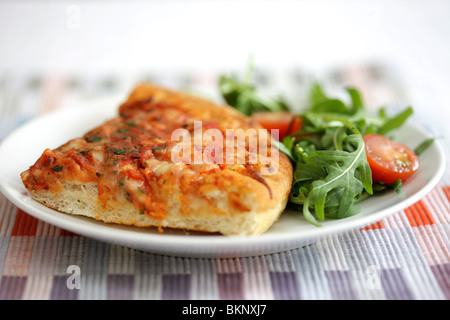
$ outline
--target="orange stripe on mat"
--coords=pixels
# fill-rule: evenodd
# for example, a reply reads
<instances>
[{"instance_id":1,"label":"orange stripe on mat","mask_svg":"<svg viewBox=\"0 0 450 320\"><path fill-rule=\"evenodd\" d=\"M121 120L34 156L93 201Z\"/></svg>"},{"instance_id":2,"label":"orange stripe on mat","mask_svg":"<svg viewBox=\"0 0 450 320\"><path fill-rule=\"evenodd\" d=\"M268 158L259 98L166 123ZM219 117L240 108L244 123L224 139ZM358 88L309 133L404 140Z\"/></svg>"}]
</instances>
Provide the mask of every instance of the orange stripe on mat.
<instances>
[{"instance_id":1,"label":"orange stripe on mat","mask_svg":"<svg viewBox=\"0 0 450 320\"><path fill-rule=\"evenodd\" d=\"M14 236L35 236L36 234L38 219L35 218L26 213L20 209L18 209L14 224L11 235Z\"/></svg>"},{"instance_id":2,"label":"orange stripe on mat","mask_svg":"<svg viewBox=\"0 0 450 320\"><path fill-rule=\"evenodd\" d=\"M435 224L435 222L423 200L421 200L409 207L404 210L406 216L411 226L414 227L422 225L430 225Z\"/></svg>"},{"instance_id":3,"label":"orange stripe on mat","mask_svg":"<svg viewBox=\"0 0 450 320\"><path fill-rule=\"evenodd\" d=\"M450 186L445 186L447 187L442 187L443 190L446 196L450 203Z\"/></svg>"},{"instance_id":4,"label":"orange stripe on mat","mask_svg":"<svg viewBox=\"0 0 450 320\"><path fill-rule=\"evenodd\" d=\"M11 236L36 236L37 232L37 228L39 220L33 217L20 209L18 209L15 219L13 228L11 232ZM78 234L62 229L56 228L60 230L59 236L79 236Z\"/></svg>"},{"instance_id":5,"label":"orange stripe on mat","mask_svg":"<svg viewBox=\"0 0 450 320\"><path fill-rule=\"evenodd\" d=\"M385 227L382 221L378 221L380 222L375 223L361 229L360 228L361 232L363 230L367 231L367 230L384 229Z\"/></svg>"}]
</instances>

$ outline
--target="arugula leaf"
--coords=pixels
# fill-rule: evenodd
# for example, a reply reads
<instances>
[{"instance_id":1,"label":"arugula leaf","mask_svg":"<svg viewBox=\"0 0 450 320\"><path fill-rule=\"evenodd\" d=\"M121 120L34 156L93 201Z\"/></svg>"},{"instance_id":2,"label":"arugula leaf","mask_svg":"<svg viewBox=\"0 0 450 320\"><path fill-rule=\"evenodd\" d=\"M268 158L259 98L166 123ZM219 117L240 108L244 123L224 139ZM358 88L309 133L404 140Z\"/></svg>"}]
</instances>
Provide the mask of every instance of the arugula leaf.
<instances>
[{"instance_id":1,"label":"arugula leaf","mask_svg":"<svg viewBox=\"0 0 450 320\"><path fill-rule=\"evenodd\" d=\"M375 115L369 114L365 108L361 93L355 87L346 88L350 103L327 95L322 86L317 82L312 85L309 93L310 107L299 115L302 119L302 129L284 138L282 142L275 141L280 151L286 154L294 165L294 173L289 202L295 206L300 208L306 220L317 227L326 218L340 219L356 214L360 210L358 203L374 194L390 190L400 192L402 184L398 181L390 185L379 183L373 184L370 167L365 153L364 135L370 133L386 134L402 126L414 112L410 107L389 118L384 107ZM253 83L253 64L249 64L244 80L240 80L235 76L221 76L219 86L221 95L228 104L247 116L259 111L287 111L291 110L282 98L275 99L259 93ZM422 152L432 143L431 139L416 147L416 153Z\"/></svg>"},{"instance_id":2,"label":"arugula leaf","mask_svg":"<svg viewBox=\"0 0 450 320\"><path fill-rule=\"evenodd\" d=\"M424 141L420 144L414 149L415 154L419 156L420 155L427 149L431 146L435 139L436 138L431 138Z\"/></svg>"},{"instance_id":3,"label":"arugula leaf","mask_svg":"<svg viewBox=\"0 0 450 320\"><path fill-rule=\"evenodd\" d=\"M293 145L290 145L289 142L281 142L274 140L273 139L273 143L277 146L278 149L288 156L291 161L295 161L295 159L291 151Z\"/></svg>"},{"instance_id":4,"label":"arugula leaf","mask_svg":"<svg viewBox=\"0 0 450 320\"><path fill-rule=\"evenodd\" d=\"M402 126L407 119L413 114L413 110L410 106L394 117L386 120L382 126L378 129L377 133L382 135L386 135L389 132Z\"/></svg>"},{"instance_id":5,"label":"arugula leaf","mask_svg":"<svg viewBox=\"0 0 450 320\"><path fill-rule=\"evenodd\" d=\"M333 195L339 199L335 214L337 218L342 218L346 217L360 196L363 190L370 194L373 194L372 187L371 171L368 164L365 152L364 142L361 135L357 134L351 134L344 139L354 146L355 150L351 152L339 150L319 150L309 155L304 164L297 164L296 170L294 176L296 181L311 181L308 194L302 193L302 196L306 197L303 204L303 213L307 221L315 225L319 225L310 211L310 207L313 207L316 215L319 220L324 220L326 213L325 209L331 205L327 197L332 191L339 191ZM298 199L294 196L290 199L298 203Z\"/></svg>"},{"instance_id":6,"label":"arugula leaf","mask_svg":"<svg viewBox=\"0 0 450 320\"><path fill-rule=\"evenodd\" d=\"M347 92L348 92L351 98L352 102L351 112L352 114L356 114L358 112L363 109L363 103L361 95L357 89L355 88L347 88Z\"/></svg>"},{"instance_id":7,"label":"arugula leaf","mask_svg":"<svg viewBox=\"0 0 450 320\"><path fill-rule=\"evenodd\" d=\"M347 106L344 102L338 99L333 98L329 98L325 93L319 83L314 83L310 90L310 102L311 104L310 111L316 112L335 113L353 115L363 109L363 103L361 95L357 89L351 87L345 88L350 97L352 102L351 106Z\"/></svg>"},{"instance_id":8,"label":"arugula leaf","mask_svg":"<svg viewBox=\"0 0 450 320\"><path fill-rule=\"evenodd\" d=\"M328 173L325 179L312 181L311 188L308 198L313 200L316 214L320 221L324 219L325 200L328 193L335 189L342 189L342 194L338 212L338 217L345 217L347 212L354 203L355 197L359 196L364 188L369 194L373 194L372 187L372 180L370 168L367 160L363 141L361 135L355 134L347 136L346 140L355 145L356 150L352 152L338 150L328 151L317 151L308 157L307 162L322 167ZM359 170L360 178L354 171ZM306 205L303 210L310 210Z\"/></svg>"},{"instance_id":9,"label":"arugula leaf","mask_svg":"<svg viewBox=\"0 0 450 320\"><path fill-rule=\"evenodd\" d=\"M316 104L311 107L311 111L319 113L342 113L344 114L348 112L347 107L341 100L335 99L327 99L327 100L320 101L322 102Z\"/></svg>"},{"instance_id":10,"label":"arugula leaf","mask_svg":"<svg viewBox=\"0 0 450 320\"><path fill-rule=\"evenodd\" d=\"M340 100L328 97L320 85L316 83L312 86L310 94L311 106L300 115L303 120L302 130L284 139L281 151L289 155L295 166L290 202L302 206L302 212L307 221L317 226L326 218L343 218L356 214L359 210L357 203L376 192L381 192L388 189L399 191L401 187L401 182L388 186L373 184L370 169L365 152L363 136L368 133L387 133L400 127L412 113L412 108L408 108L393 117L388 117L384 109L378 116L369 115L364 108L364 104L360 92L355 88L346 88L352 102L348 105Z\"/></svg>"},{"instance_id":11,"label":"arugula leaf","mask_svg":"<svg viewBox=\"0 0 450 320\"><path fill-rule=\"evenodd\" d=\"M309 100L312 105L314 105L322 102L323 101L328 99L321 86L318 82L314 82L311 87L309 96Z\"/></svg>"},{"instance_id":12,"label":"arugula leaf","mask_svg":"<svg viewBox=\"0 0 450 320\"><path fill-rule=\"evenodd\" d=\"M256 112L261 111L269 111L271 112L286 111L290 110L287 104L281 96L277 99L269 97L258 92L253 84L253 64L249 63L246 75L243 81L239 81L235 75L228 76L222 75L219 82L219 89L220 93L227 104L235 108L242 113L246 115L251 115Z\"/></svg>"},{"instance_id":13,"label":"arugula leaf","mask_svg":"<svg viewBox=\"0 0 450 320\"><path fill-rule=\"evenodd\" d=\"M373 189L377 194L381 194L382 192L390 190L394 190L395 192L400 193L401 192L402 184L402 180L400 179L390 184L385 184L385 183L380 181L373 185Z\"/></svg>"}]
</instances>

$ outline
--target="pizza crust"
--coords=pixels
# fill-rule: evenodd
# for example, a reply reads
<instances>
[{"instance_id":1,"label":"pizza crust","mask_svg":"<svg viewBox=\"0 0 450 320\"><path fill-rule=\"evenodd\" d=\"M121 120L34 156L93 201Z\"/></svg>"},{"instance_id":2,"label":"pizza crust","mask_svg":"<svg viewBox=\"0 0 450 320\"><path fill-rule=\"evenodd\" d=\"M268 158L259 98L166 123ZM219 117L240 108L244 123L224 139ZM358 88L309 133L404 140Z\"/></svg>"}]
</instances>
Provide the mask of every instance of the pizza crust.
<instances>
[{"instance_id":1,"label":"pizza crust","mask_svg":"<svg viewBox=\"0 0 450 320\"><path fill-rule=\"evenodd\" d=\"M50 171L60 159L53 160L49 166L47 176L57 176L58 180L47 180L41 169L39 178L32 167L22 173L22 180L34 199L47 206L61 212L89 217L103 222L144 227L174 228L242 236L263 234L279 219L286 206L291 188L293 171L290 160L280 152L277 173L265 175L257 174L241 165L227 165L220 169L199 177L190 164L167 164L166 168L155 176L155 182L151 192L158 195L160 202L151 204L159 207L159 215L144 211L123 194L99 198L99 183L95 178L86 183L86 173L82 170L76 174L69 175L63 171L57 172ZM175 105L188 113L191 119L206 120L216 122L227 128L261 128L249 118L242 115L229 106L219 106L207 100L147 84L143 84L135 88L125 103L120 107L119 112L127 111L126 107L143 100L151 101L156 104L163 103L169 106ZM33 182L40 179L47 183L48 188L37 188ZM137 190L132 181L125 180L124 188L128 190Z\"/></svg>"}]
</instances>

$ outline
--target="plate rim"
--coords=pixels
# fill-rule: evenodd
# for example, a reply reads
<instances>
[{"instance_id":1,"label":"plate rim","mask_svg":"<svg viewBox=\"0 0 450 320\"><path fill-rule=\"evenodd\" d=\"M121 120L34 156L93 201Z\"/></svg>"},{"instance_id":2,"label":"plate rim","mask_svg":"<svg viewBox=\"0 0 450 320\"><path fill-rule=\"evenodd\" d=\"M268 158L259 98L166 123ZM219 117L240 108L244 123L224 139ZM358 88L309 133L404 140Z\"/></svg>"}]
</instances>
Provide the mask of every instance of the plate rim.
<instances>
[{"instance_id":1,"label":"plate rim","mask_svg":"<svg viewBox=\"0 0 450 320\"><path fill-rule=\"evenodd\" d=\"M59 212L37 203L28 195L19 193L19 197L9 189L14 188L0 178L0 192L17 207L37 219L58 227L78 234L105 242L114 243L153 253L179 256L198 257L242 257L273 253L294 249L317 241L326 237L369 225L401 210L418 201L431 191L439 182L445 172L446 162L446 154L440 142L436 139L434 145L439 156L439 165L431 178L419 191L394 205L373 213L349 221L346 226L343 222L312 229L314 231L294 238L291 233L279 234L266 233L258 236L234 236L212 235L199 236L183 235L163 235L164 243L162 248L156 247L161 241L161 234L135 232L134 228L140 227L124 226L131 229L119 229L111 228L111 225L94 220L86 222L86 218ZM0 156L6 144L23 131L39 122L63 115L70 111L78 113L85 109L92 108L92 105L66 109L59 109L37 117L18 127L0 142ZM410 120L405 124L420 132L424 136L429 137L433 136L421 124ZM188 252L184 249L178 248L181 239L201 248ZM121 240L116 241L106 236L113 230L118 233L113 236L120 235ZM234 251L236 245L242 245L244 241L246 246ZM90 101L97 106L102 100ZM205 246L205 237L209 238ZM111 108L116 105L111 102ZM43 212L38 211L39 206Z\"/></svg>"}]
</instances>

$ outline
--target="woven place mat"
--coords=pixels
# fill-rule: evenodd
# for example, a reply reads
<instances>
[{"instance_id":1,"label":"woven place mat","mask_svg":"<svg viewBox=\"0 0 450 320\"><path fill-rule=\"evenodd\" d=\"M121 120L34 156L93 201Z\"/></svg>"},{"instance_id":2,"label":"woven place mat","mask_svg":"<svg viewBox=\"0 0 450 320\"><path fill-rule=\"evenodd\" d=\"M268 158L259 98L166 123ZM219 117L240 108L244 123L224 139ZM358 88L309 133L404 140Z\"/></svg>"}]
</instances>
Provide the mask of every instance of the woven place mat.
<instances>
[{"instance_id":1,"label":"woven place mat","mask_svg":"<svg viewBox=\"0 0 450 320\"><path fill-rule=\"evenodd\" d=\"M36 219L16 207L0 193L0 299L151 299L155 300L186 299L268 299L450 299L450 239L450 173L448 169L441 182L427 195L415 204L368 227L325 238L310 245L292 250L269 255L241 258L187 258L158 255L91 239L58 228ZM43 77L31 75L5 75L0 78L0 141L17 127L33 118L57 109L73 107L87 100L128 91L135 83L146 80L176 88L184 87L214 97L217 74L183 75L152 74L124 77L109 75L92 77L51 75ZM364 65L333 70L323 76L323 81L331 88L337 88L343 84L356 84L372 107L389 103L394 108L407 102L407 96L389 69L379 65ZM270 88L280 85L295 99L301 101L311 77L305 72L293 70L283 78L263 71L256 74L259 86ZM275 82L281 78L284 82Z\"/></svg>"}]
</instances>

